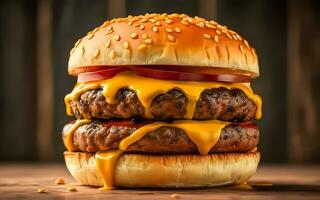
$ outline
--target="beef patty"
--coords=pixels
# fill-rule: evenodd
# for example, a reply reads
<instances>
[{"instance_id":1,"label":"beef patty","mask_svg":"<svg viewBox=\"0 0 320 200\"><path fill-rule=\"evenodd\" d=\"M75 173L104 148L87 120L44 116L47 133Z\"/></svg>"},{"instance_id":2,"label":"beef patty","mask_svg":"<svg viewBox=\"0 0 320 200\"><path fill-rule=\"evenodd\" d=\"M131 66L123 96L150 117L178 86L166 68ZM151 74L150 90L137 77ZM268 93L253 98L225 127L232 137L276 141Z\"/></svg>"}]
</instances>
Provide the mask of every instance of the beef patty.
<instances>
[{"instance_id":1,"label":"beef patty","mask_svg":"<svg viewBox=\"0 0 320 200\"><path fill-rule=\"evenodd\" d=\"M81 126L74 132L73 141L76 151L80 151L94 153L98 151L102 151L114 149L118 149L120 141L130 135L142 125L141 122L138 126L130 124L105 123L98 121L95 121ZM127 152L144 153L174 154L177 153L198 153L197 147L188 137L182 129L164 126L148 133L141 139L128 147ZM214 147L210 151L211 153L218 152L244 152L256 147L259 141L259 131L257 126L252 124L248 125L231 124L223 128L218 141ZM65 126L62 132L62 137L65 145L66 132L72 127L72 122Z\"/></svg>"},{"instance_id":2,"label":"beef patty","mask_svg":"<svg viewBox=\"0 0 320 200\"><path fill-rule=\"evenodd\" d=\"M256 106L241 90L237 89L229 90L225 88L217 88L213 89L207 89L203 91L197 103L193 118L196 120L205 120L212 119L235 122L243 122L252 120L254 118L256 111ZM101 88L84 92L78 100L70 102L73 114L78 118L96 118L101 119L120 118L127 119L135 117L143 117L145 109L135 93L128 89L122 89L117 92L116 96L117 104L108 104L106 101ZM163 94L159 95L153 99L150 107L152 116L156 119L160 120L169 119L182 119L186 113L186 107L188 100L182 91L175 89Z\"/></svg>"}]
</instances>

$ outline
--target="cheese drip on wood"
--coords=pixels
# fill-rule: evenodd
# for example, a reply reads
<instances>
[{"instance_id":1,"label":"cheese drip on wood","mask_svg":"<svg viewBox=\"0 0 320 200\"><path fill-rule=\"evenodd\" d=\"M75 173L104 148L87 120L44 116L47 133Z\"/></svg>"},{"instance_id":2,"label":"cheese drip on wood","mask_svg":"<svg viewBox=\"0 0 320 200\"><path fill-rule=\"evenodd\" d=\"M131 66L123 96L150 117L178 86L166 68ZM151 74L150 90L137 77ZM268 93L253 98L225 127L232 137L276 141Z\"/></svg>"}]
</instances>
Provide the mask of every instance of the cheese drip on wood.
<instances>
[{"instance_id":1,"label":"cheese drip on wood","mask_svg":"<svg viewBox=\"0 0 320 200\"><path fill-rule=\"evenodd\" d=\"M188 103L186 109L187 111L184 117L186 119L192 119L195 110L196 104L198 101L202 92L206 89L218 88L222 87L230 90L233 89L241 89L249 99L254 102L257 107L255 118L260 119L262 115L261 106L262 108L262 102L260 97L253 93L252 89L241 83L204 82L188 81L175 81L155 79L138 76L133 71L126 71L118 74L112 78L100 81L81 83L77 83L72 92L65 97L66 111L68 115L72 115L72 112L69 101L76 101L80 95L87 91L101 88L108 104L117 104L116 93L123 88L127 88L135 92L143 106L145 107L145 112L143 117L150 119L153 117L149 109L153 99L159 95L167 92L173 89L178 89L182 90L188 99Z\"/></svg>"},{"instance_id":2,"label":"cheese drip on wood","mask_svg":"<svg viewBox=\"0 0 320 200\"><path fill-rule=\"evenodd\" d=\"M116 167L117 161L121 155L128 147L141 139L148 133L162 127L174 127L182 129L188 137L198 148L199 154L203 155L207 155L211 148L216 144L219 139L220 135L222 129L231 122L226 122L214 120L199 121L185 120L177 120L172 123L160 122L155 122L141 127L135 131L129 136L125 138L120 142L119 146L119 150L115 150L104 152L100 152L96 153L96 162L97 168L103 180L105 189L112 188L114 185L114 171Z\"/></svg>"}]
</instances>

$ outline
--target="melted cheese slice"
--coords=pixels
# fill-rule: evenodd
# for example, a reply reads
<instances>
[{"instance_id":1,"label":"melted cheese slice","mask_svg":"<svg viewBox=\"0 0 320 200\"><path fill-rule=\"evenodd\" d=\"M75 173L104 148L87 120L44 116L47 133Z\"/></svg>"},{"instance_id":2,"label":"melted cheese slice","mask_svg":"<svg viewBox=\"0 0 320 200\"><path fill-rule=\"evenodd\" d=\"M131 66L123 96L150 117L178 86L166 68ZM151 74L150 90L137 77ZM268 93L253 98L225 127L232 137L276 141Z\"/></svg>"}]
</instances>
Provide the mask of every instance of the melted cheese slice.
<instances>
[{"instance_id":1,"label":"melted cheese slice","mask_svg":"<svg viewBox=\"0 0 320 200\"><path fill-rule=\"evenodd\" d=\"M225 122L214 120L199 121L187 120L177 120L172 123L160 122L151 123L141 127L134 132L129 136L125 138L120 142L119 146L119 150L116 150L104 152L100 152L96 153L96 157L97 169L101 176L103 180L105 189L112 188L114 185L114 170L116 166L117 161L123 152L132 144L138 141L144 137L148 133L157 129L161 127L174 127L178 128L183 129L185 133L194 143L197 147L200 154L203 155L207 155L212 147L216 144L219 139L221 131L226 125L230 124L230 122Z\"/></svg>"},{"instance_id":2,"label":"melted cheese slice","mask_svg":"<svg viewBox=\"0 0 320 200\"><path fill-rule=\"evenodd\" d=\"M186 109L187 111L184 117L186 119L192 119L195 109L197 101L198 101L203 90L222 87L230 90L233 89L239 89L243 91L248 98L254 102L257 107L256 115L256 119L260 119L262 115L261 106L262 108L262 103L261 99L258 95L254 94L251 88L241 83L232 83L210 82L182 81L174 81L155 79L138 76L133 71L126 71L118 74L112 78L100 81L81 83L77 83L72 92L65 97L66 111L68 115L72 115L72 111L69 102L77 100L81 94L87 91L99 88L103 88L103 93L106 99L109 104L116 104L116 93L123 88L127 88L135 92L145 109L145 113L143 117L149 119L153 118L149 109L153 99L157 96L168 92L173 89L178 89L182 90L188 99L188 103Z\"/></svg>"},{"instance_id":3,"label":"melted cheese slice","mask_svg":"<svg viewBox=\"0 0 320 200\"><path fill-rule=\"evenodd\" d=\"M226 122L214 120L199 121L187 120L177 120L172 123L160 122L155 122L141 127L134 132L129 136L125 138L121 141L119 145L119 149L124 150L129 146L135 142L140 140L142 138L148 133L157 129L161 127L173 127L182 129L191 141L197 146L198 150L201 155L206 155L219 139L221 130L227 125L231 122Z\"/></svg>"},{"instance_id":4,"label":"melted cheese slice","mask_svg":"<svg viewBox=\"0 0 320 200\"><path fill-rule=\"evenodd\" d=\"M65 144L68 151L75 151L76 149L75 145L74 147L73 139L73 135L76 130L81 126L83 125L91 122L91 120L85 119L80 119L82 120L77 120L67 132L66 135Z\"/></svg>"}]
</instances>

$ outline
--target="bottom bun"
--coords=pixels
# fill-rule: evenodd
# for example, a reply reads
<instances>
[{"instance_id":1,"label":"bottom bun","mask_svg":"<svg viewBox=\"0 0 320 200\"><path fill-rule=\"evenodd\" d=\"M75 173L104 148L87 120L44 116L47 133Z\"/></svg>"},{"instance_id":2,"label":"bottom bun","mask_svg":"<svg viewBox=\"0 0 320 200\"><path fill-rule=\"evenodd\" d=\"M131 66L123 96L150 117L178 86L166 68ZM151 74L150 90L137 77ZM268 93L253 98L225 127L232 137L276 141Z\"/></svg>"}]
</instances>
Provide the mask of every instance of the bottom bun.
<instances>
[{"instance_id":1,"label":"bottom bun","mask_svg":"<svg viewBox=\"0 0 320 200\"><path fill-rule=\"evenodd\" d=\"M179 188L202 187L208 187L235 184L240 184L246 182L249 178L255 174L260 158L260 152L252 152L250 153L236 153L210 154L205 156L197 155L154 155L132 154L125 154L120 157L116 165L114 173L114 180L115 186L122 187L154 187ZM103 186L102 178L96 168L95 154L75 152L65 152L64 155L66 164L68 169L74 178L85 185L98 186Z\"/></svg>"}]
</instances>

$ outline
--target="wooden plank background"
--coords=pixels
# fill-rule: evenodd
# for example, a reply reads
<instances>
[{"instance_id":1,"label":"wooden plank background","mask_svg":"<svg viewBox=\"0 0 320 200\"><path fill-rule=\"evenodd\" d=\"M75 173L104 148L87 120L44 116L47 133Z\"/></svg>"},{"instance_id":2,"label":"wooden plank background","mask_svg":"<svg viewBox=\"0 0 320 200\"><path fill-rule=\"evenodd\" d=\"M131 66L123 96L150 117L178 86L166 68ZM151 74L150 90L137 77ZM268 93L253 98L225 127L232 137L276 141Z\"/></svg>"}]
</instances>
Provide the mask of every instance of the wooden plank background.
<instances>
[{"instance_id":1,"label":"wooden plank background","mask_svg":"<svg viewBox=\"0 0 320 200\"><path fill-rule=\"evenodd\" d=\"M62 160L62 153L64 149L60 137L60 133L63 125L73 119L66 116L63 98L72 89L76 79L67 75L67 64L70 50L77 39L81 37L107 19L120 16L142 14L148 12L170 13L176 12L212 18L238 32L250 42L257 50L259 58L261 77L253 81L252 85L255 91L262 96L264 104L264 118L258 122L261 129L261 140L259 145L263 157L262 162L320 162L320 127L319 123L320 81L320 28L319 1L313 0L298 1L292 0L285 1L267 0L256 1L250 0L239 1L235 0L224 1L220 0L159 0L155 1L145 0L119 0L115 1L101 0L90 1L82 0L33 0L29 1L17 0L2 0L0 4L0 92L0 127L1 131L0 150L0 161L19 160Z\"/></svg>"},{"instance_id":2,"label":"wooden plank background","mask_svg":"<svg viewBox=\"0 0 320 200\"><path fill-rule=\"evenodd\" d=\"M1 136L0 145L0 160L36 160L37 156L36 137L36 111L37 99L36 76L36 45L37 41L36 28L36 13L37 6L36 1L32 0L28 1L22 1L14 0L12 1L1 1L0 4L0 56L1 61L0 70L0 87L1 91L0 98L0 104L1 108L0 121Z\"/></svg>"}]
</instances>

